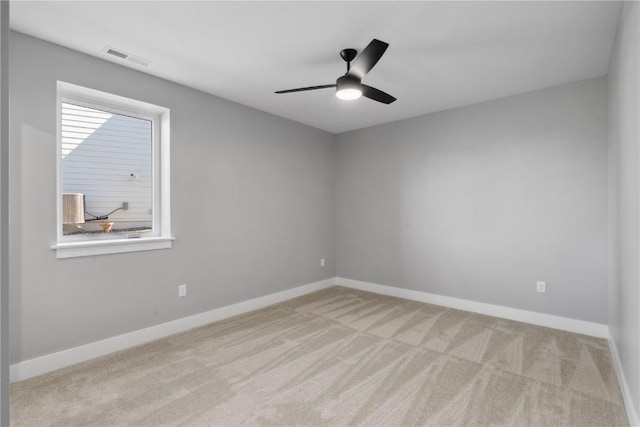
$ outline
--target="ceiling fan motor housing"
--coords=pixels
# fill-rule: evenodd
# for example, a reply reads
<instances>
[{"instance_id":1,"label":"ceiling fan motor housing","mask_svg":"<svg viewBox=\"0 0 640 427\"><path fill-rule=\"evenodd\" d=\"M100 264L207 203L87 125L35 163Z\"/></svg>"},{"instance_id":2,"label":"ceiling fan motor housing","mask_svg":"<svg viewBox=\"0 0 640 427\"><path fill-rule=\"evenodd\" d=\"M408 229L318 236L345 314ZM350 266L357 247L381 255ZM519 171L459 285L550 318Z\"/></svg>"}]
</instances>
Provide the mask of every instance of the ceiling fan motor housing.
<instances>
[{"instance_id":1,"label":"ceiling fan motor housing","mask_svg":"<svg viewBox=\"0 0 640 427\"><path fill-rule=\"evenodd\" d=\"M338 78L336 82L336 91L338 92L344 90L352 89L362 91L362 87L361 80L354 76L349 75L345 75Z\"/></svg>"}]
</instances>

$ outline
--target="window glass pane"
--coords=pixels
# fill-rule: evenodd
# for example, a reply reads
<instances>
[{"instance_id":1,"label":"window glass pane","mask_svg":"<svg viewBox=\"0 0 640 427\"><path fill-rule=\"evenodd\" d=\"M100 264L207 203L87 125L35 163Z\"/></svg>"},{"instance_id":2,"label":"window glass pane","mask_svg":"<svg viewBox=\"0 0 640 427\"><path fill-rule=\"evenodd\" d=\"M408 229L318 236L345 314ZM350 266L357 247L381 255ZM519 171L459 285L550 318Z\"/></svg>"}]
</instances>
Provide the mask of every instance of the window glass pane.
<instances>
[{"instance_id":1,"label":"window glass pane","mask_svg":"<svg viewBox=\"0 0 640 427\"><path fill-rule=\"evenodd\" d=\"M152 121L62 102L61 129L61 155L63 223L63 235L117 233L137 233L151 231L153 198L152 177Z\"/></svg>"}]
</instances>

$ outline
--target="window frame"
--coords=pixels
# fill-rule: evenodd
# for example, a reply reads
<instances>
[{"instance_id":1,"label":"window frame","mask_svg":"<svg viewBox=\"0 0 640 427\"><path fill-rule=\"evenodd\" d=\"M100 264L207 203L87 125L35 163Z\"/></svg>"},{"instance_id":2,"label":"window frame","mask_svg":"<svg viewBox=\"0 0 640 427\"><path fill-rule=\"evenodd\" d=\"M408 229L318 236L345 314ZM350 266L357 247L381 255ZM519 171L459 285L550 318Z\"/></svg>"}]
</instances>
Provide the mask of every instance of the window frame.
<instances>
[{"instance_id":1,"label":"window frame","mask_svg":"<svg viewBox=\"0 0 640 427\"><path fill-rule=\"evenodd\" d=\"M56 244L50 246L56 251L56 258L65 258L136 251L171 248L172 244L170 210L170 123L170 110L167 108L59 81L57 87L56 168L57 180L56 203ZM67 103L151 121L152 125L152 231L148 233L132 233L133 237L123 237L117 234L73 235L63 235L63 216L62 195L63 191L62 166L62 103Z\"/></svg>"}]
</instances>

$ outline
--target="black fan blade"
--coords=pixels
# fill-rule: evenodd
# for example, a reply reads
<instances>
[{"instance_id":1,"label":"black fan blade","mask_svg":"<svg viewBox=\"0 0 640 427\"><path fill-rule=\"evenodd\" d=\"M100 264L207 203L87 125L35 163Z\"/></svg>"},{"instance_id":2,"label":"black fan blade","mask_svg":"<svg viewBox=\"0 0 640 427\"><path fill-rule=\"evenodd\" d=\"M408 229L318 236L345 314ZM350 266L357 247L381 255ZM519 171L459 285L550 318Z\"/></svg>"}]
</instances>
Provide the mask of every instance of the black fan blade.
<instances>
[{"instance_id":1,"label":"black fan blade","mask_svg":"<svg viewBox=\"0 0 640 427\"><path fill-rule=\"evenodd\" d=\"M330 88L335 88L337 84L331 84L327 85L324 85L307 87L294 89L284 90L274 92L277 94L288 93L306 91L321 89Z\"/></svg>"},{"instance_id":2,"label":"black fan blade","mask_svg":"<svg viewBox=\"0 0 640 427\"><path fill-rule=\"evenodd\" d=\"M362 95L370 99L386 104L390 104L394 102L396 98L380 90L364 84L362 84Z\"/></svg>"},{"instance_id":3,"label":"black fan blade","mask_svg":"<svg viewBox=\"0 0 640 427\"><path fill-rule=\"evenodd\" d=\"M389 44L376 39L373 39L362 52L358 55L350 66L350 68L347 74L354 76L361 79L373 68L385 52L389 45Z\"/></svg>"}]
</instances>

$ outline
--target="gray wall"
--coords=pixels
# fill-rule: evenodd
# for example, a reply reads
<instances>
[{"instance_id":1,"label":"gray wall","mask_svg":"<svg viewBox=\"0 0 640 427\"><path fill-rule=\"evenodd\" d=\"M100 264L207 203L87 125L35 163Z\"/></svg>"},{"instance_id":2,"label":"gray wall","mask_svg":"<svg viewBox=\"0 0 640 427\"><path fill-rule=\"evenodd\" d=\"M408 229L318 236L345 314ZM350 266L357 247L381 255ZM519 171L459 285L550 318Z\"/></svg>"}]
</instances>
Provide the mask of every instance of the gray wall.
<instances>
[{"instance_id":1,"label":"gray wall","mask_svg":"<svg viewBox=\"0 0 640 427\"><path fill-rule=\"evenodd\" d=\"M333 135L20 34L11 33L11 237L11 343L12 363L24 360L335 276L333 220ZM58 260L50 246L56 239L56 79L171 108L172 221L175 240L173 249ZM187 282L189 296L177 299L177 286ZM326 257L327 267L319 268L319 260Z\"/></svg>"},{"instance_id":2,"label":"gray wall","mask_svg":"<svg viewBox=\"0 0 640 427\"><path fill-rule=\"evenodd\" d=\"M8 183L9 173L9 135L8 112L9 100L8 70L9 58L8 52L9 44L9 2L0 2L0 426L9 426L9 400L10 396L9 377L9 303L8 299L9 293L9 246L8 242L9 220L9 187Z\"/></svg>"},{"instance_id":3,"label":"gray wall","mask_svg":"<svg viewBox=\"0 0 640 427\"><path fill-rule=\"evenodd\" d=\"M337 136L336 243L337 274L342 277L602 323L607 322L607 194L606 85L604 78L598 78L343 134ZM536 280L546 280L547 293L536 293Z\"/></svg>"},{"instance_id":4,"label":"gray wall","mask_svg":"<svg viewBox=\"0 0 640 427\"><path fill-rule=\"evenodd\" d=\"M636 415L640 412L640 337L640 252L639 248L640 228L640 131L639 84L640 68L639 64L640 38L640 8L638 3L625 2L622 12L608 78L608 108L609 116L611 233L610 260L611 264L609 325L629 388Z\"/></svg>"}]
</instances>

